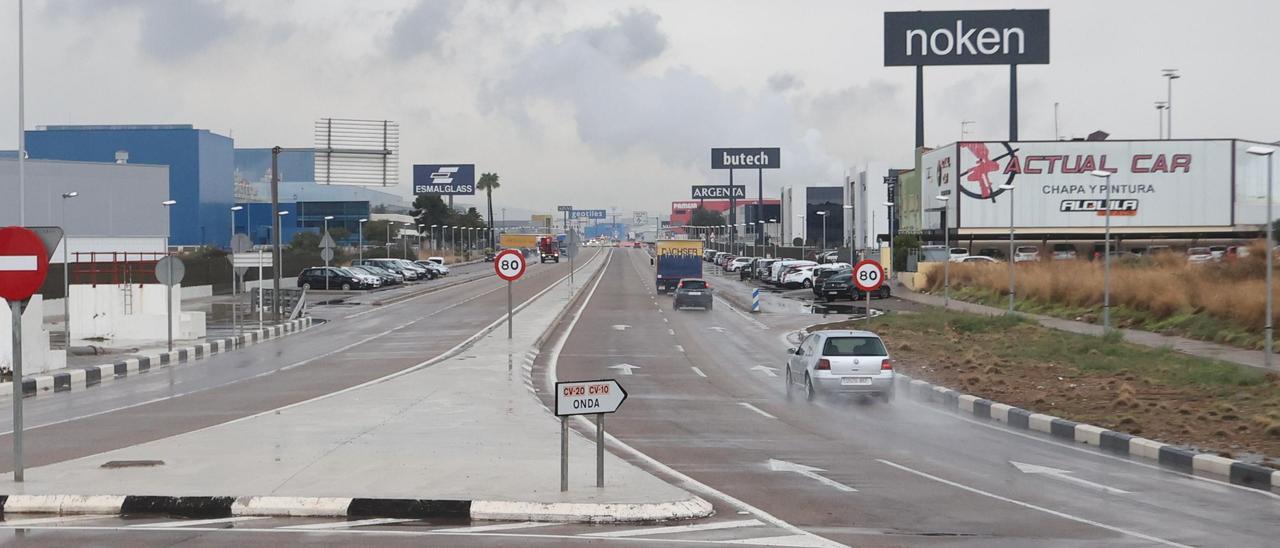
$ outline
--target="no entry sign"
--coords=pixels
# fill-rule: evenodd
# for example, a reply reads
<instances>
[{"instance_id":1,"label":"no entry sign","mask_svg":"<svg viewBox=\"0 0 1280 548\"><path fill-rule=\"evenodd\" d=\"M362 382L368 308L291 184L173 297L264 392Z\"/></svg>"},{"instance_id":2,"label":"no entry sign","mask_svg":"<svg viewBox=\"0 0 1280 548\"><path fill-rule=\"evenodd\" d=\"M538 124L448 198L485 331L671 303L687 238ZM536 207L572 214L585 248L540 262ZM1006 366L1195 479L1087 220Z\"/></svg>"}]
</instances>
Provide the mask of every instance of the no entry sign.
<instances>
[{"instance_id":1,"label":"no entry sign","mask_svg":"<svg viewBox=\"0 0 1280 548\"><path fill-rule=\"evenodd\" d=\"M871 260L863 260L856 264L853 270L853 282L856 287L861 290L868 293L879 289L882 285L884 276L882 267L877 261Z\"/></svg>"},{"instance_id":2,"label":"no entry sign","mask_svg":"<svg viewBox=\"0 0 1280 548\"><path fill-rule=\"evenodd\" d=\"M555 386L556 400L555 415L560 416L611 413L616 411L627 397L627 393L616 380L606 380L557 382Z\"/></svg>"},{"instance_id":3,"label":"no entry sign","mask_svg":"<svg viewBox=\"0 0 1280 548\"><path fill-rule=\"evenodd\" d=\"M504 280L510 282L517 280L524 274L526 267L526 262L523 253L517 250L504 250L495 257L494 264L495 271L498 276Z\"/></svg>"},{"instance_id":4,"label":"no entry sign","mask_svg":"<svg viewBox=\"0 0 1280 548\"><path fill-rule=\"evenodd\" d=\"M8 301L22 301L29 298L40 289L46 278L48 267L48 252L44 243L37 234L25 228L11 227L0 228L0 296Z\"/></svg>"}]
</instances>

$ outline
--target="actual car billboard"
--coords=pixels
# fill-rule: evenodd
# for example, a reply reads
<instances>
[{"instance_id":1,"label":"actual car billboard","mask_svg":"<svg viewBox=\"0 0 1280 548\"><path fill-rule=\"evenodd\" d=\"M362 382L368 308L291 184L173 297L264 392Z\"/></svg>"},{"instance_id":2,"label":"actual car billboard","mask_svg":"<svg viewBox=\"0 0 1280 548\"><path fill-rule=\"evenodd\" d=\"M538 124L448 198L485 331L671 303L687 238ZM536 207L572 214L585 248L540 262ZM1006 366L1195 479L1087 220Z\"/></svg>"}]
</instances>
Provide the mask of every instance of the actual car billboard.
<instances>
[{"instance_id":1,"label":"actual car billboard","mask_svg":"<svg viewBox=\"0 0 1280 548\"><path fill-rule=\"evenodd\" d=\"M1111 172L1110 217L1113 228L1220 227L1232 225L1232 140L1161 140L1135 141L960 142L925 156L934 162L936 187L951 191L949 209L958 208L960 229L1008 228L1012 213L1015 227L1061 231L1104 227L1108 214L1105 179L1090 174L1095 171ZM929 200L931 186L926 174L924 199Z\"/></svg>"}]
</instances>

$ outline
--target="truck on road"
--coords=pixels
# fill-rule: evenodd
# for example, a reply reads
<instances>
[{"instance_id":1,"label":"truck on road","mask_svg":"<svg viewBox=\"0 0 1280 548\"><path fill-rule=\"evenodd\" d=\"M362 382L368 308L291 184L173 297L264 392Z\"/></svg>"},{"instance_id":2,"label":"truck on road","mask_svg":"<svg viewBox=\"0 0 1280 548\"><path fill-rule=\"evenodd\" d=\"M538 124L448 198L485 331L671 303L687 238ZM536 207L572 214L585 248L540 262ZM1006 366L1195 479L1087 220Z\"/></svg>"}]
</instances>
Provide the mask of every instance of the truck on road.
<instances>
[{"instance_id":1,"label":"truck on road","mask_svg":"<svg viewBox=\"0 0 1280 548\"><path fill-rule=\"evenodd\" d=\"M703 249L702 242L698 240L659 240L656 244L656 285L659 292L669 292L674 290L682 279L702 278L702 255Z\"/></svg>"},{"instance_id":2,"label":"truck on road","mask_svg":"<svg viewBox=\"0 0 1280 548\"><path fill-rule=\"evenodd\" d=\"M541 263L545 263L549 261L558 263L560 259L560 247L558 242L553 236L543 236L538 239L538 247Z\"/></svg>"}]
</instances>

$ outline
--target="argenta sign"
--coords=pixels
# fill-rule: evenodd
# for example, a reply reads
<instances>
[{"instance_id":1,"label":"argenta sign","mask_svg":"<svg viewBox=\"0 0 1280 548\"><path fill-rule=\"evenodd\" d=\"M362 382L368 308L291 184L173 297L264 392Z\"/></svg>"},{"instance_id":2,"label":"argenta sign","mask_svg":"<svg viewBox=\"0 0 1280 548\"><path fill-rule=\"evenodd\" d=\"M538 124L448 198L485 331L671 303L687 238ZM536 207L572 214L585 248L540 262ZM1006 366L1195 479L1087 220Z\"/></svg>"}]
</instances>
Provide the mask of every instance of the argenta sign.
<instances>
[{"instance_id":1,"label":"argenta sign","mask_svg":"<svg viewBox=\"0 0 1280 548\"><path fill-rule=\"evenodd\" d=\"M986 10L975 11L886 12L884 20L884 65L889 66L1048 64L1050 46L1049 10Z\"/></svg>"},{"instance_id":2,"label":"argenta sign","mask_svg":"<svg viewBox=\"0 0 1280 548\"><path fill-rule=\"evenodd\" d=\"M726 199L730 198L741 199L746 199L746 189L744 185L697 185L692 187L691 199Z\"/></svg>"}]
</instances>

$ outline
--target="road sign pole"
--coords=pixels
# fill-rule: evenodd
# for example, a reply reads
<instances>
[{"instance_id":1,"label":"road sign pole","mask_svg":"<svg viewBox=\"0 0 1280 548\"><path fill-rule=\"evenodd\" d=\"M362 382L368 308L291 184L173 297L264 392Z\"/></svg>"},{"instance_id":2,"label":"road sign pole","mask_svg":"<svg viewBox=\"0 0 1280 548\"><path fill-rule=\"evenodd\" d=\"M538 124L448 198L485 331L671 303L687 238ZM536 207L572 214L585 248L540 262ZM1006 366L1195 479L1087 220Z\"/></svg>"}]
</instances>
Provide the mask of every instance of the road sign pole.
<instances>
[{"instance_id":1,"label":"road sign pole","mask_svg":"<svg viewBox=\"0 0 1280 548\"><path fill-rule=\"evenodd\" d=\"M565 493L568 489L568 417L562 417L561 431L560 472L560 491Z\"/></svg>"},{"instance_id":2,"label":"road sign pole","mask_svg":"<svg viewBox=\"0 0 1280 548\"><path fill-rule=\"evenodd\" d=\"M167 328L168 351L173 352L173 305L172 301L173 285L170 285L170 281L165 281L166 290ZM172 267L173 261L166 261L166 267L168 271L169 280L173 279ZM168 246L166 241L165 253L167 259Z\"/></svg>"},{"instance_id":3,"label":"road sign pole","mask_svg":"<svg viewBox=\"0 0 1280 548\"><path fill-rule=\"evenodd\" d=\"M604 426L603 424L604 416L603 412L596 414L596 486L600 488L604 487Z\"/></svg>"},{"instance_id":4,"label":"road sign pole","mask_svg":"<svg viewBox=\"0 0 1280 548\"><path fill-rule=\"evenodd\" d=\"M258 305L258 330L260 333L263 329L263 309L264 305L263 282L262 249L259 249L258 254L258 294L259 298Z\"/></svg>"},{"instance_id":5,"label":"road sign pole","mask_svg":"<svg viewBox=\"0 0 1280 548\"><path fill-rule=\"evenodd\" d=\"M866 291L866 321L868 326L872 325L871 324L871 293Z\"/></svg>"},{"instance_id":6,"label":"road sign pole","mask_svg":"<svg viewBox=\"0 0 1280 548\"><path fill-rule=\"evenodd\" d=\"M13 388L12 403L14 478L15 482L24 482L23 447L23 432L22 355L22 314L26 301L10 300L12 335L12 383Z\"/></svg>"},{"instance_id":7,"label":"road sign pole","mask_svg":"<svg viewBox=\"0 0 1280 548\"><path fill-rule=\"evenodd\" d=\"M513 310L512 287L512 282L508 281L507 286L508 308L508 316L507 320L508 328L508 338L509 340L513 338Z\"/></svg>"}]
</instances>

